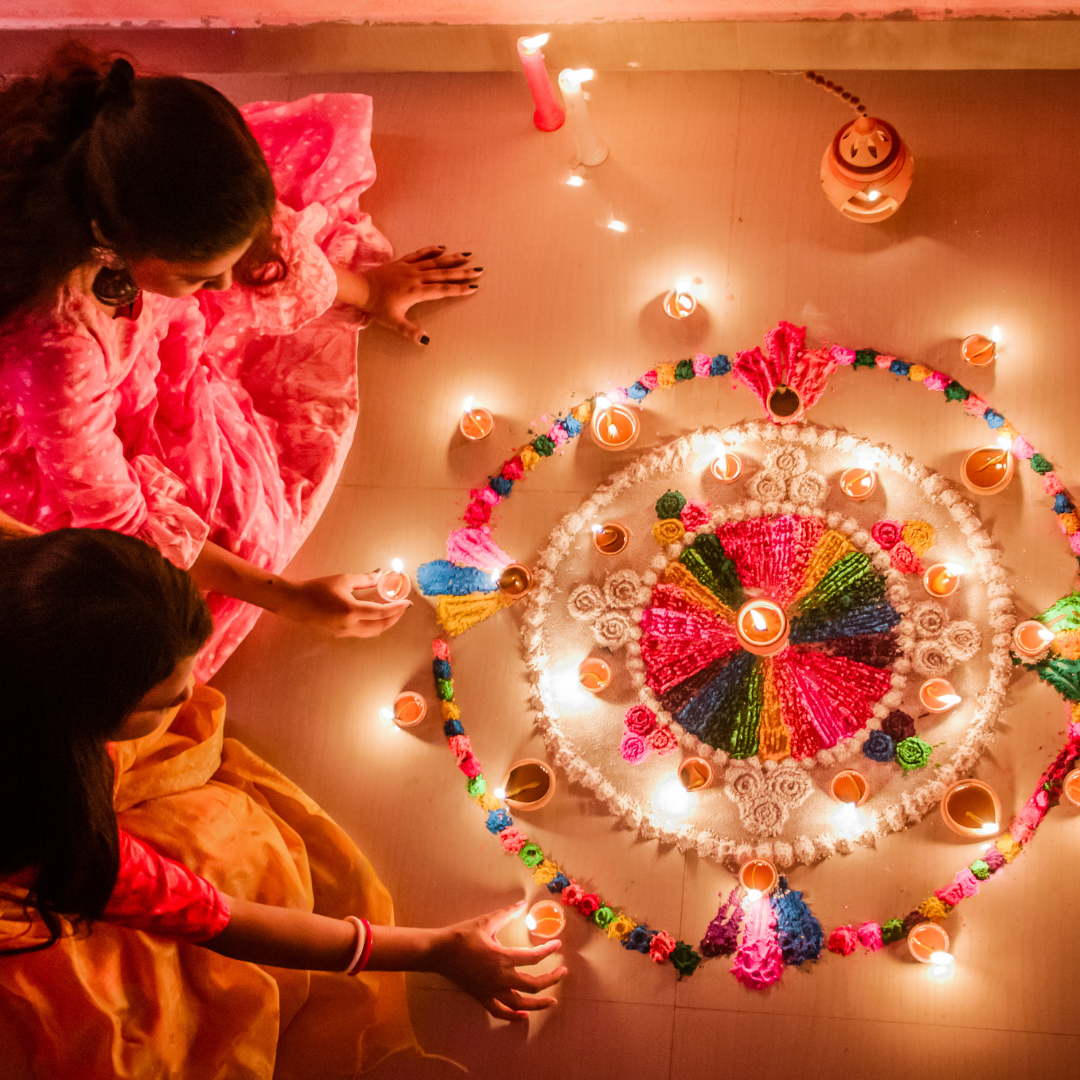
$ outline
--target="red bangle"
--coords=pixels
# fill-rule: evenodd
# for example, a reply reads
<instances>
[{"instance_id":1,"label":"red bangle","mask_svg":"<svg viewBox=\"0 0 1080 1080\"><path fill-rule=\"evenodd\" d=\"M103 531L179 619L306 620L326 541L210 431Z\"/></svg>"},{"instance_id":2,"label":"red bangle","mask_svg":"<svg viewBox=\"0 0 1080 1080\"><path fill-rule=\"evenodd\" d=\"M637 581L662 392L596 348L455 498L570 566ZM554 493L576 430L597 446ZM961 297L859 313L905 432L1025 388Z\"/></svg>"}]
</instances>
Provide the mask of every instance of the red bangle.
<instances>
[{"instance_id":1,"label":"red bangle","mask_svg":"<svg viewBox=\"0 0 1080 1080\"><path fill-rule=\"evenodd\" d=\"M357 924L357 946L352 960L345 973L350 976L357 974L365 968L370 956L372 945L372 933L370 923L366 919L348 915L347 920ZM361 938L361 926L364 930Z\"/></svg>"}]
</instances>

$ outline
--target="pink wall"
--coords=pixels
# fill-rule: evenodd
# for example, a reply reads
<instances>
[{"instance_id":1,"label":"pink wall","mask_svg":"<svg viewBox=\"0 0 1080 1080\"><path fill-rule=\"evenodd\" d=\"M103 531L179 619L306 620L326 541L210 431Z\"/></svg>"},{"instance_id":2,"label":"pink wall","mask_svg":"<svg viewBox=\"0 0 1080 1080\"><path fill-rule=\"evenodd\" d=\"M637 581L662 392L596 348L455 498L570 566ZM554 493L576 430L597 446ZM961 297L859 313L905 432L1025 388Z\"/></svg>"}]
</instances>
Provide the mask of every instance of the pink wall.
<instances>
[{"instance_id":1,"label":"pink wall","mask_svg":"<svg viewBox=\"0 0 1080 1080\"><path fill-rule=\"evenodd\" d=\"M864 19L931 19L973 17L1021 18L1070 16L1073 8L1052 5L1045 0L913 0L856 0L855 4L838 0L372 0L344 3L340 0L217 0L216 8L212 0L4 0L0 7L0 28L44 28L75 25L86 26L150 25L168 27L239 27L343 21L348 22L541 25L597 21L770 20L859 18Z\"/></svg>"}]
</instances>

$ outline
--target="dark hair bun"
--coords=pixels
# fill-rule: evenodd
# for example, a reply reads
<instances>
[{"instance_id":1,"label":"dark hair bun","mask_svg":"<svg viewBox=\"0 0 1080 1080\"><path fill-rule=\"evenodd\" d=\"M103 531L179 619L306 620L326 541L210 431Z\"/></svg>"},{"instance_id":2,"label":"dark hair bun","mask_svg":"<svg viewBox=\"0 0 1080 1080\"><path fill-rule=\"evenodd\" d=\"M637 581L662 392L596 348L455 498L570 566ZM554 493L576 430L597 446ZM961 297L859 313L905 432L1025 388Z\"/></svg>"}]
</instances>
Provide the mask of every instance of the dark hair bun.
<instances>
[{"instance_id":1,"label":"dark hair bun","mask_svg":"<svg viewBox=\"0 0 1080 1080\"><path fill-rule=\"evenodd\" d=\"M127 59L119 58L113 62L98 94L97 105L112 100L125 100L130 99L135 73L133 66Z\"/></svg>"}]
</instances>

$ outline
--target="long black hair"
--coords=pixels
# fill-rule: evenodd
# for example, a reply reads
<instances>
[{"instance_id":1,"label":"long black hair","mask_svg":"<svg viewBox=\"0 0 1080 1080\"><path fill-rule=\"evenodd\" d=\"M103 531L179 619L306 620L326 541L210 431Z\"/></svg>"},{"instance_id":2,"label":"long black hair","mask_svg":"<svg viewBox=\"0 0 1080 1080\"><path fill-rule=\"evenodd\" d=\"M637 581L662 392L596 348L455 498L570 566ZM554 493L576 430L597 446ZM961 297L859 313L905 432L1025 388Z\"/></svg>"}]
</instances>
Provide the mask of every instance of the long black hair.
<instances>
[{"instance_id":1,"label":"long black hair","mask_svg":"<svg viewBox=\"0 0 1080 1080\"><path fill-rule=\"evenodd\" d=\"M142 541L106 530L63 529L37 536L0 541L0 874L32 871L26 906L37 910L50 931L49 945L60 935L60 915L78 923L100 918L115 885L119 868L118 829L113 806L113 767L105 747L144 696L201 647L213 629L208 607L191 577Z\"/></svg>"},{"instance_id":2,"label":"long black hair","mask_svg":"<svg viewBox=\"0 0 1080 1080\"><path fill-rule=\"evenodd\" d=\"M13 79L0 88L0 301L0 323L23 306L47 301L75 268L89 261L102 240L123 260L152 256L176 262L215 258L255 238L233 273L242 284L264 284L283 278L286 268L270 223L275 206L275 186L262 151L238 110L220 93L205 83L176 76L137 76L129 60L101 55L73 42L61 47L40 73Z\"/></svg>"}]
</instances>

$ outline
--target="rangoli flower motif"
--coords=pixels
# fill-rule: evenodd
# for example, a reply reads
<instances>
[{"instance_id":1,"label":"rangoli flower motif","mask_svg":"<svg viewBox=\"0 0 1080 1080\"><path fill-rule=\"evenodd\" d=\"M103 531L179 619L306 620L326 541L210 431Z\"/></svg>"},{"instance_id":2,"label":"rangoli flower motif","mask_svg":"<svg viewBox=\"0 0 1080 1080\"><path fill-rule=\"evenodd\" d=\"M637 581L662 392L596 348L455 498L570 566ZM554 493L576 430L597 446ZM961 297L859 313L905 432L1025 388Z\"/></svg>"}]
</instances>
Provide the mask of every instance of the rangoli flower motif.
<instances>
[{"instance_id":1,"label":"rangoli flower motif","mask_svg":"<svg viewBox=\"0 0 1080 1080\"><path fill-rule=\"evenodd\" d=\"M725 774L725 793L736 805L744 828L754 836L769 837L777 835L782 829L791 810L806 800L813 790L813 784L805 771L790 763L767 772L744 764L732 765Z\"/></svg>"},{"instance_id":2,"label":"rangoli flower motif","mask_svg":"<svg viewBox=\"0 0 1080 1080\"><path fill-rule=\"evenodd\" d=\"M631 638L633 627L629 612L647 602L650 593L634 570L625 568L609 574L601 588L589 583L579 585L571 591L567 599L567 613L576 620L590 624L596 641L602 646L614 652L624 646Z\"/></svg>"},{"instance_id":3,"label":"rangoli flower motif","mask_svg":"<svg viewBox=\"0 0 1080 1080\"><path fill-rule=\"evenodd\" d=\"M757 755L766 760L807 759L864 729L880 699L891 690L900 615L885 598L885 580L873 569L870 558L815 516L785 515L728 522L711 533L702 532L664 570L639 621L646 685L672 719L700 740L738 760ZM742 649L735 634L734 617L744 600L744 588L759 591L784 608L792 625L787 647L771 657L758 657ZM744 792L739 812L765 830L769 811Z\"/></svg>"}]
</instances>

